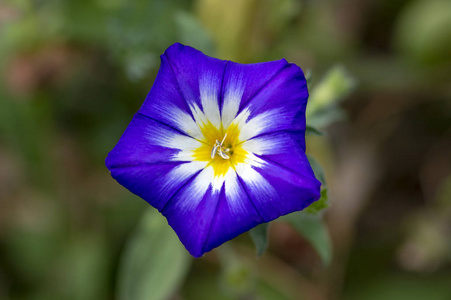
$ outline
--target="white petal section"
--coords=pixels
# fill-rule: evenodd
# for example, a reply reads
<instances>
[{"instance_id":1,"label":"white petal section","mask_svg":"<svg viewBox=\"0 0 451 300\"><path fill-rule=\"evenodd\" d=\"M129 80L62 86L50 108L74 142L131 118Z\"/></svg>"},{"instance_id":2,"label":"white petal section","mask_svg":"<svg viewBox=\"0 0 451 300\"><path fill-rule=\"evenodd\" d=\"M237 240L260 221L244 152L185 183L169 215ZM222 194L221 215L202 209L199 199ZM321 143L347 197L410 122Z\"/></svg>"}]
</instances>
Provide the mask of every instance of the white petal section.
<instances>
[{"instance_id":1,"label":"white petal section","mask_svg":"<svg viewBox=\"0 0 451 300\"><path fill-rule=\"evenodd\" d=\"M236 178L236 174L233 168L229 168L225 175L215 176L212 180L212 187L214 192L219 192L226 181L229 180L235 176Z\"/></svg>"},{"instance_id":2,"label":"white petal section","mask_svg":"<svg viewBox=\"0 0 451 300\"><path fill-rule=\"evenodd\" d=\"M171 144L178 145L178 149L182 150L181 151L174 155L171 159L173 161L191 161L195 160L193 155L195 150L202 146L202 143L197 140L191 138L187 139L181 139L177 137L173 140Z\"/></svg>"},{"instance_id":3,"label":"white petal section","mask_svg":"<svg viewBox=\"0 0 451 300\"><path fill-rule=\"evenodd\" d=\"M168 181L176 180L177 181L182 181L187 178L193 175L197 172L205 168L208 163L209 162L196 161L195 161L188 163L184 163L178 166L166 175Z\"/></svg>"},{"instance_id":4,"label":"white petal section","mask_svg":"<svg viewBox=\"0 0 451 300\"><path fill-rule=\"evenodd\" d=\"M211 166L205 167L207 163L205 162L193 162L179 168L170 173L171 178L174 176L179 176L182 178L188 178L203 168L204 168L188 186L178 198L180 199L176 205L179 209L188 210L192 210L199 205L210 187L211 185L211 193L215 194L220 192L223 186L225 187L225 192L228 205L231 211L241 211L245 209L243 202L241 188L238 179L237 174L234 169L230 168L224 176L214 176L214 171ZM263 178L255 171L245 164L241 164L241 171L246 177L251 173L250 182L257 182L262 180Z\"/></svg>"},{"instance_id":5,"label":"white petal section","mask_svg":"<svg viewBox=\"0 0 451 300\"><path fill-rule=\"evenodd\" d=\"M186 187L178 198L180 199L175 205L178 209L191 211L195 209L202 200L208 189L211 183L214 176L214 171L212 167L206 167L200 172L192 182L188 183Z\"/></svg>"},{"instance_id":6,"label":"white petal section","mask_svg":"<svg viewBox=\"0 0 451 300\"><path fill-rule=\"evenodd\" d=\"M239 184L237 175L235 171L230 168L225 176L224 183L225 189L225 193L227 201L227 204L231 212L237 212L245 210L245 206L243 202L247 200L242 198L242 193L240 184Z\"/></svg>"},{"instance_id":7,"label":"white petal section","mask_svg":"<svg viewBox=\"0 0 451 300\"><path fill-rule=\"evenodd\" d=\"M146 130L145 137L151 144L169 148L178 149L182 150L184 143L191 143L196 140L188 136L183 135L174 130L162 126L158 127L155 126L150 129Z\"/></svg>"},{"instance_id":8,"label":"white petal section","mask_svg":"<svg viewBox=\"0 0 451 300\"><path fill-rule=\"evenodd\" d=\"M245 141L242 145L243 149L249 152L259 155L269 155L283 153L290 153L290 147L293 147L293 143L290 138L286 135L266 135L257 138Z\"/></svg>"},{"instance_id":9,"label":"white petal section","mask_svg":"<svg viewBox=\"0 0 451 300\"><path fill-rule=\"evenodd\" d=\"M251 166L247 164L237 164L236 169L237 174L241 177L248 187L252 190L253 194L258 194L262 195L261 199L269 200L273 200L278 198L278 194L272 185L270 185L268 181L258 172Z\"/></svg>"},{"instance_id":10,"label":"white petal section","mask_svg":"<svg viewBox=\"0 0 451 300\"><path fill-rule=\"evenodd\" d=\"M216 128L220 128L221 121L219 109L219 99L218 99L221 87L221 78L219 78L213 74L205 73L201 78L199 82L199 88L201 101L203 109L206 119L212 123Z\"/></svg>"},{"instance_id":11,"label":"white petal section","mask_svg":"<svg viewBox=\"0 0 451 300\"><path fill-rule=\"evenodd\" d=\"M277 124L278 120L283 116L280 111L281 110L276 109L270 110L256 116L249 120L247 120L249 116L250 112L246 109L236 118L240 120L240 134L239 138L241 141L245 141L261 133L265 132L269 130L273 124ZM243 117L239 118L241 114L244 114ZM243 120L246 120L244 123Z\"/></svg>"},{"instance_id":12,"label":"white petal section","mask_svg":"<svg viewBox=\"0 0 451 300\"><path fill-rule=\"evenodd\" d=\"M212 187L214 192L219 192L221 189L225 179L225 175L222 175L218 176L213 176L215 177L211 179ZM227 171L226 175L232 170L234 169L229 168L228 173Z\"/></svg>"},{"instance_id":13,"label":"white petal section","mask_svg":"<svg viewBox=\"0 0 451 300\"><path fill-rule=\"evenodd\" d=\"M155 106L154 110L155 110L156 114L161 116L163 120L164 119L168 120L182 131L191 136L195 138L203 137L199 127L190 115L183 111L178 107L169 103L167 105L161 106Z\"/></svg>"},{"instance_id":14,"label":"white petal section","mask_svg":"<svg viewBox=\"0 0 451 300\"><path fill-rule=\"evenodd\" d=\"M196 139L201 139L203 136L201 131L198 125L193 119L190 115L184 112L178 108L174 107L174 108L170 110L171 116L171 117L177 125L178 124L181 130L190 136Z\"/></svg>"},{"instance_id":15,"label":"white petal section","mask_svg":"<svg viewBox=\"0 0 451 300\"><path fill-rule=\"evenodd\" d=\"M204 168L207 164L207 162L202 162L196 161L194 162L181 164L175 168L171 171L159 181L161 185L160 188L162 192L161 195L169 196L179 184L195 174L196 173Z\"/></svg>"},{"instance_id":16,"label":"white petal section","mask_svg":"<svg viewBox=\"0 0 451 300\"><path fill-rule=\"evenodd\" d=\"M190 108L195 121L196 125L199 129L209 122L208 118L206 116L200 108L200 107L195 104L193 104Z\"/></svg>"},{"instance_id":17,"label":"white petal section","mask_svg":"<svg viewBox=\"0 0 451 300\"><path fill-rule=\"evenodd\" d=\"M170 148L178 149L183 150L188 150L195 149L201 146L203 144L202 143L196 140L191 137L180 134L171 134L171 135L160 137L161 139L159 145Z\"/></svg>"},{"instance_id":18,"label":"white petal section","mask_svg":"<svg viewBox=\"0 0 451 300\"><path fill-rule=\"evenodd\" d=\"M173 161L192 161L193 159L192 154L194 150L202 146L202 143L192 137L181 134L173 130L166 129L163 127L157 127L153 128L153 130L148 132L146 137L150 143L156 145L173 149L177 149L181 151L173 156L172 158Z\"/></svg>"},{"instance_id":19,"label":"white petal section","mask_svg":"<svg viewBox=\"0 0 451 300\"><path fill-rule=\"evenodd\" d=\"M259 167L261 168L262 167L267 164L265 161L256 156L252 153L248 152L244 161L244 164L246 164L250 166Z\"/></svg>"},{"instance_id":20,"label":"white petal section","mask_svg":"<svg viewBox=\"0 0 451 300\"><path fill-rule=\"evenodd\" d=\"M244 91L244 81L241 73L238 77L229 78L231 79L228 85L225 89L224 97L224 101L222 111L222 120L224 128L227 128L232 122L236 116L239 108Z\"/></svg>"},{"instance_id":21,"label":"white petal section","mask_svg":"<svg viewBox=\"0 0 451 300\"><path fill-rule=\"evenodd\" d=\"M257 115L250 119L249 120L250 113L249 109L244 109L232 122L233 125L237 125L240 130L239 141L245 141L258 135L264 132L270 131L272 126L273 126L284 116L279 109L273 109Z\"/></svg>"}]
</instances>

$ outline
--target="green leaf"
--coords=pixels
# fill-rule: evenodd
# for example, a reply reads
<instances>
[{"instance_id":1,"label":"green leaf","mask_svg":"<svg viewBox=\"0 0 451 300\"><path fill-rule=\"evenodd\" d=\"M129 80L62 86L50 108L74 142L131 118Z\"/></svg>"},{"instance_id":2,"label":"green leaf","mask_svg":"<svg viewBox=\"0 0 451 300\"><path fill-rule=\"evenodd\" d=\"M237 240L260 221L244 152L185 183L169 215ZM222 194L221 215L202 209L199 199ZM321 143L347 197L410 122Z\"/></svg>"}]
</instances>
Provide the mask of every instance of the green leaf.
<instances>
[{"instance_id":1,"label":"green leaf","mask_svg":"<svg viewBox=\"0 0 451 300\"><path fill-rule=\"evenodd\" d=\"M309 126L318 127L323 127L327 126L333 122L344 117L344 112L337 107L337 103L351 92L355 88L356 84L355 79L348 74L344 67L339 65L330 69L326 75L322 79L322 80L311 89L309 100L306 112L307 121Z\"/></svg>"},{"instance_id":2,"label":"green leaf","mask_svg":"<svg viewBox=\"0 0 451 300\"><path fill-rule=\"evenodd\" d=\"M118 292L117 296L118 300L135 299L139 300L144 299L160 300L168 299L177 289L182 283L188 272L190 264L193 261L173 231L167 223L166 219L154 209L149 209L143 216L140 224L135 234L126 247L125 252L122 257L118 277Z\"/></svg>"},{"instance_id":3,"label":"green leaf","mask_svg":"<svg viewBox=\"0 0 451 300\"><path fill-rule=\"evenodd\" d=\"M325 132L321 131L318 129L312 126L308 125L306 127L305 134L308 135L315 135L322 136L326 134Z\"/></svg>"},{"instance_id":4,"label":"green leaf","mask_svg":"<svg viewBox=\"0 0 451 300\"><path fill-rule=\"evenodd\" d=\"M262 255L266 250L268 246L268 235L269 223L262 223L249 231L251 237L255 245L256 249L256 253L258 257Z\"/></svg>"},{"instance_id":5,"label":"green leaf","mask_svg":"<svg viewBox=\"0 0 451 300\"><path fill-rule=\"evenodd\" d=\"M111 254L110 249L104 239L100 232L93 232L89 233L84 233L70 239L64 246L62 253L61 261L63 262L48 282L46 282L48 290L54 293L53 297L48 296L47 299L51 298L56 299L84 299L88 300L101 299L107 294L109 285L110 269L109 264L111 260Z\"/></svg>"},{"instance_id":6,"label":"green leaf","mask_svg":"<svg viewBox=\"0 0 451 300\"><path fill-rule=\"evenodd\" d=\"M304 210L305 213L313 214L316 215L323 211L325 208L329 207L328 197L327 192L327 188L325 188L321 190L321 195L320 199L316 201L309 206L305 209Z\"/></svg>"},{"instance_id":7,"label":"green leaf","mask_svg":"<svg viewBox=\"0 0 451 300\"><path fill-rule=\"evenodd\" d=\"M333 106L332 107L328 107L316 112L315 114L308 116L307 121L308 126L318 128L323 128L337 121L344 120L346 120L347 116L345 111L339 107Z\"/></svg>"},{"instance_id":8,"label":"green leaf","mask_svg":"<svg viewBox=\"0 0 451 300\"><path fill-rule=\"evenodd\" d=\"M304 74L307 84L308 85L310 85L312 78L312 71L309 69L307 69Z\"/></svg>"},{"instance_id":9,"label":"green leaf","mask_svg":"<svg viewBox=\"0 0 451 300\"><path fill-rule=\"evenodd\" d=\"M324 185L326 184L325 175L324 171L322 167L317 161L316 159L309 155L307 155L308 160L312 168L316 178Z\"/></svg>"},{"instance_id":10,"label":"green leaf","mask_svg":"<svg viewBox=\"0 0 451 300\"><path fill-rule=\"evenodd\" d=\"M315 86L312 90L310 94L309 102L309 106L306 113L310 115L333 104L340 100L350 92L353 90L356 84L354 79L349 75L344 67L340 65L337 65L330 69L327 73L322 79L320 83Z\"/></svg>"},{"instance_id":11,"label":"green leaf","mask_svg":"<svg viewBox=\"0 0 451 300\"><path fill-rule=\"evenodd\" d=\"M331 244L329 236L328 231L322 219L317 216L301 212L296 212L282 217L282 220L284 220L293 226L313 247L320 257L324 265L326 266L330 263L332 254Z\"/></svg>"}]
</instances>

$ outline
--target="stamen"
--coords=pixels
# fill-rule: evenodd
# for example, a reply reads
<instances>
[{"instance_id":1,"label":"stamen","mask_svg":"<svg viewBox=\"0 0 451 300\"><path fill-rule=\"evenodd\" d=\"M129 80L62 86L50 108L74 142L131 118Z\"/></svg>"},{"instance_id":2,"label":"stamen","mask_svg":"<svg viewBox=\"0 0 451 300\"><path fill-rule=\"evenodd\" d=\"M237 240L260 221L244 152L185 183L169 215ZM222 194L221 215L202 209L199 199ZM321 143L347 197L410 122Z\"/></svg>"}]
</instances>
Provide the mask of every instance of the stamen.
<instances>
[{"instance_id":1,"label":"stamen","mask_svg":"<svg viewBox=\"0 0 451 300\"><path fill-rule=\"evenodd\" d=\"M222 145L225 140L227 136L227 133L226 133L222 141L221 142L221 147Z\"/></svg>"},{"instance_id":2,"label":"stamen","mask_svg":"<svg viewBox=\"0 0 451 300\"><path fill-rule=\"evenodd\" d=\"M231 157L225 153L227 153L231 150L229 149L224 147L223 144L226 138L227 134L228 133L226 133L222 141L220 143L217 139L211 153L211 158L213 159L217 153L224 159L228 159Z\"/></svg>"},{"instance_id":3,"label":"stamen","mask_svg":"<svg viewBox=\"0 0 451 300\"><path fill-rule=\"evenodd\" d=\"M218 146L217 143L213 148L211 154L211 155L212 160L215 156Z\"/></svg>"},{"instance_id":4,"label":"stamen","mask_svg":"<svg viewBox=\"0 0 451 300\"><path fill-rule=\"evenodd\" d=\"M224 152L222 147L220 147L218 152L220 156L224 159L229 159L230 157Z\"/></svg>"}]
</instances>

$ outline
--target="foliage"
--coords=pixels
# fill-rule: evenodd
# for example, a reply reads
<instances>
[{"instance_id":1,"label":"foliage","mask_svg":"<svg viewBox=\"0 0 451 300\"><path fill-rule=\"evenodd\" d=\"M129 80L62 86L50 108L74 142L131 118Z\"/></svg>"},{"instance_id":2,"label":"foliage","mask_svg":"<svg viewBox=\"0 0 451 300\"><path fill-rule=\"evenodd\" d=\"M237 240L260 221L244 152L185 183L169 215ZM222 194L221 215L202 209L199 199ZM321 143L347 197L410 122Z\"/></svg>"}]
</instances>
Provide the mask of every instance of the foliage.
<instances>
[{"instance_id":1,"label":"foliage","mask_svg":"<svg viewBox=\"0 0 451 300\"><path fill-rule=\"evenodd\" d=\"M313 247L318 253L324 265L326 266L330 263L332 255L331 248L331 244L327 229L325 225L319 217L309 214L302 212L298 212L287 215L283 218L294 227Z\"/></svg>"},{"instance_id":2,"label":"foliage","mask_svg":"<svg viewBox=\"0 0 451 300\"><path fill-rule=\"evenodd\" d=\"M174 293L181 284L188 271L192 259L181 244L175 234L167 224L166 220L154 209L149 209L142 217L140 225L133 238L128 244L124 252L119 271L118 286L118 299L167 299Z\"/></svg>"},{"instance_id":3,"label":"foliage","mask_svg":"<svg viewBox=\"0 0 451 300\"><path fill-rule=\"evenodd\" d=\"M251 237L254 243L256 248L257 256L259 256L263 255L266 250L268 246L268 236L269 224L267 223L263 223L254 228L249 231Z\"/></svg>"}]
</instances>

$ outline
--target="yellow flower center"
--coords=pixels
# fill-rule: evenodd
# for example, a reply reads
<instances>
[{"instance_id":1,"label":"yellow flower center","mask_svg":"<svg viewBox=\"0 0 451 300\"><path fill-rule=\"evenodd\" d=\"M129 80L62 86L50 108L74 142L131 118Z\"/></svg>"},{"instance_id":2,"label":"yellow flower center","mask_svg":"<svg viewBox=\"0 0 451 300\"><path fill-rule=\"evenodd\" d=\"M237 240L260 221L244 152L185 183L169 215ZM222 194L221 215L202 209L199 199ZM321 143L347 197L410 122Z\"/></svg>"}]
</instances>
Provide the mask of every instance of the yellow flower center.
<instances>
[{"instance_id":1,"label":"yellow flower center","mask_svg":"<svg viewBox=\"0 0 451 300\"><path fill-rule=\"evenodd\" d=\"M225 175L230 168L235 168L236 164L244 162L248 152L241 147L243 141L239 141L239 130L238 126L232 123L226 130L222 126L219 129L209 122L201 127L203 137L201 141L203 145L195 150L193 156L195 161L208 161L210 166L212 166L214 170L214 176L216 177Z\"/></svg>"}]
</instances>

